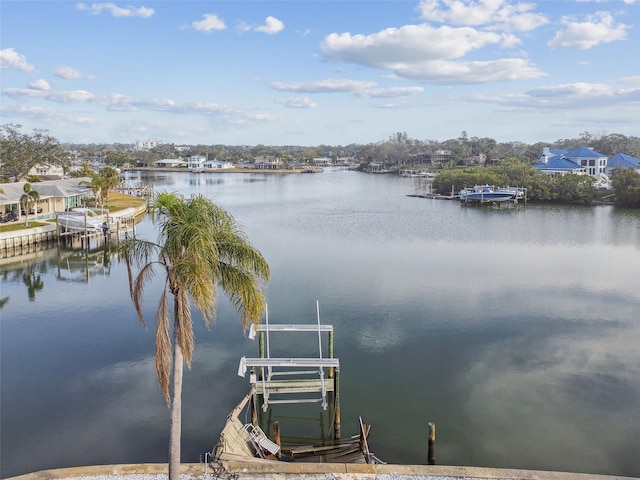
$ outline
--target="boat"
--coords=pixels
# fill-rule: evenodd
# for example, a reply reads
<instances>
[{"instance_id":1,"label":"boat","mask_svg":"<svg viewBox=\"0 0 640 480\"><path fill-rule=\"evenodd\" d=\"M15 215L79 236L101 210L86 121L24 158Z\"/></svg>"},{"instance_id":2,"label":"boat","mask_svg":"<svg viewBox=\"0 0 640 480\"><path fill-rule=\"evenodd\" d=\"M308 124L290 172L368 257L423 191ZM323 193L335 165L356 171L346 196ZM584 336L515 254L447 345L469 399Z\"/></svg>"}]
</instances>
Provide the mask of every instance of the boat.
<instances>
[{"instance_id":1,"label":"boat","mask_svg":"<svg viewBox=\"0 0 640 480\"><path fill-rule=\"evenodd\" d=\"M524 189L517 187L501 187L497 188L492 185L484 184L486 185L477 185L471 188L463 188L459 193L459 197L462 202L467 202L471 201L478 202L496 202L513 201L524 197Z\"/></svg>"},{"instance_id":2,"label":"boat","mask_svg":"<svg viewBox=\"0 0 640 480\"><path fill-rule=\"evenodd\" d=\"M71 230L87 230L87 232L92 233L102 232L104 227L109 228L109 226L104 215L100 214L89 208L78 207L66 212L57 214L57 220L60 227L68 231Z\"/></svg>"}]
</instances>

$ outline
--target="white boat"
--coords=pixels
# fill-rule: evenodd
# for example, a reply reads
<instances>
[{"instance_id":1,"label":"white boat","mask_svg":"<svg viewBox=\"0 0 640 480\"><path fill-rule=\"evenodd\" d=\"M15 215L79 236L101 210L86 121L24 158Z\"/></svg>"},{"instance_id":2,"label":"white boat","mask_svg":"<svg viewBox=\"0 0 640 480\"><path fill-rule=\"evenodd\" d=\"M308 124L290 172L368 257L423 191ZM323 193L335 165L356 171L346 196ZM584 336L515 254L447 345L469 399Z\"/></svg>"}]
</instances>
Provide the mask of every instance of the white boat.
<instances>
[{"instance_id":1,"label":"white boat","mask_svg":"<svg viewBox=\"0 0 640 480\"><path fill-rule=\"evenodd\" d=\"M68 230L86 230L89 232L102 232L103 224L106 223L106 217L89 208L75 208L70 211L57 214L57 220L61 228Z\"/></svg>"},{"instance_id":2,"label":"white boat","mask_svg":"<svg viewBox=\"0 0 640 480\"><path fill-rule=\"evenodd\" d=\"M477 185L472 188L463 188L459 193L459 197L462 202L474 201L477 202L499 202L516 200L523 197L523 189L515 187L501 187L497 188L491 185Z\"/></svg>"}]
</instances>

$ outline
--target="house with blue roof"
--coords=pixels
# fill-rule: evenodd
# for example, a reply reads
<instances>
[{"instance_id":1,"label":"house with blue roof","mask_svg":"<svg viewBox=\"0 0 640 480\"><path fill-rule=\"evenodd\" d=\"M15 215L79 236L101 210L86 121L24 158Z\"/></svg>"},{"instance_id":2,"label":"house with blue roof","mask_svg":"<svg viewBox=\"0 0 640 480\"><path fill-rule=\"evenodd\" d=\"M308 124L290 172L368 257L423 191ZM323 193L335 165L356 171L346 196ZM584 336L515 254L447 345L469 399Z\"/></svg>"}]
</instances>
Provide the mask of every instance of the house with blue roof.
<instances>
[{"instance_id":1,"label":"house with blue roof","mask_svg":"<svg viewBox=\"0 0 640 480\"><path fill-rule=\"evenodd\" d=\"M604 173L607 166L607 156L587 147L571 150L563 150L551 149L545 147L538 162L532 165L542 173L550 175L563 175L571 173L573 174L586 175L597 177Z\"/></svg>"},{"instance_id":2,"label":"house with blue roof","mask_svg":"<svg viewBox=\"0 0 640 480\"><path fill-rule=\"evenodd\" d=\"M582 175L586 175L586 168L565 156L567 151L565 150L552 150L545 146L544 148L539 162L533 164L532 166L537 169L540 173L553 176L558 175L575 174Z\"/></svg>"},{"instance_id":3,"label":"house with blue roof","mask_svg":"<svg viewBox=\"0 0 640 480\"><path fill-rule=\"evenodd\" d=\"M585 147L581 147L581 148L569 151L564 154L565 157L586 168L586 173L591 176L598 177L603 173L604 175L607 164L608 157L605 155L598 152L591 148Z\"/></svg>"},{"instance_id":4,"label":"house with blue roof","mask_svg":"<svg viewBox=\"0 0 640 480\"><path fill-rule=\"evenodd\" d=\"M609 158L605 171L605 172L609 177L613 169L618 168L630 168L638 170L640 169L640 159L632 156L621 153L616 153L613 157Z\"/></svg>"}]
</instances>

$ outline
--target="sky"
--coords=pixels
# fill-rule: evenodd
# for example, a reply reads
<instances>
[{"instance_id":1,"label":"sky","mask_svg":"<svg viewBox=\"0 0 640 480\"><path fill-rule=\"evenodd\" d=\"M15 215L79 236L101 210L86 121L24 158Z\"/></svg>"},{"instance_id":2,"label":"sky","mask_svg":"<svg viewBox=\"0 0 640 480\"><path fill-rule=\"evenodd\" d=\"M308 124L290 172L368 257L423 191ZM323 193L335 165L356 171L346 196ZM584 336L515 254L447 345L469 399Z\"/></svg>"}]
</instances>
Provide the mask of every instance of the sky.
<instances>
[{"instance_id":1,"label":"sky","mask_svg":"<svg viewBox=\"0 0 640 480\"><path fill-rule=\"evenodd\" d=\"M171 0L97 2L0 0L0 124L21 124L24 134L43 128L63 143L130 143L153 140L180 145L341 145L379 143L400 132L420 141L442 141L463 135L492 138L500 142L550 142L564 138L577 138L582 134L640 136L640 0L392 0L185 1Z\"/></svg>"}]
</instances>

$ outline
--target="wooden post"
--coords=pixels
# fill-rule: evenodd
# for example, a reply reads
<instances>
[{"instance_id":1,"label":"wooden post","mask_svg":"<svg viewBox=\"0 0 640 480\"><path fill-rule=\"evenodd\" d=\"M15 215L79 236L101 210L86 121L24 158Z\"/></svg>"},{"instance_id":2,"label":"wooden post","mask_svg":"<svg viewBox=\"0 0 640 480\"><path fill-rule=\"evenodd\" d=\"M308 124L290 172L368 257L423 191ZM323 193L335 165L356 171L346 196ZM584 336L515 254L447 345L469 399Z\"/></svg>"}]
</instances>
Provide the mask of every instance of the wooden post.
<instances>
[{"instance_id":1,"label":"wooden post","mask_svg":"<svg viewBox=\"0 0 640 480\"><path fill-rule=\"evenodd\" d=\"M277 445L281 447L281 435L280 430L279 421L275 420L273 425L274 427L274 441ZM281 457L281 448L276 455L279 460Z\"/></svg>"},{"instance_id":2,"label":"wooden post","mask_svg":"<svg viewBox=\"0 0 640 480\"><path fill-rule=\"evenodd\" d=\"M328 334L328 354L329 358L334 358L334 338L333 331L329 331ZM329 367L329 371L328 372L329 378L333 378L334 376L334 369L333 367Z\"/></svg>"},{"instance_id":3,"label":"wooden post","mask_svg":"<svg viewBox=\"0 0 640 480\"><path fill-rule=\"evenodd\" d=\"M262 405L264 402L264 395L255 395L255 407L257 411L257 421L261 423L262 413ZM265 334L261 330L258 334L259 346L259 358L265 358ZM264 367L259 367L257 374L257 381L260 382L263 380L265 374Z\"/></svg>"},{"instance_id":4,"label":"wooden post","mask_svg":"<svg viewBox=\"0 0 640 480\"><path fill-rule=\"evenodd\" d=\"M335 371L334 386L335 395L334 400L335 404L334 411L334 439L339 440L341 437L341 424L340 411L339 388L339 371Z\"/></svg>"},{"instance_id":5,"label":"wooden post","mask_svg":"<svg viewBox=\"0 0 640 480\"><path fill-rule=\"evenodd\" d=\"M428 426L428 465L435 465L435 451L436 429L435 424L429 421Z\"/></svg>"},{"instance_id":6,"label":"wooden post","mask_svg":"<svg viewBox=\"0 0 640 480\"><path fill-rule=\"evenodd\" d=\"M264 332L260 330L259 335L259 358L265 358L265 341Z\"/></svg>"},{"instance_id":7,"label":"wooden post","mask_svg":"<svg viewBox=\"0 0 640 480\"><path fill-rule=\"evenodd\" d=\"M250 405L251 417L251 421L254 426L258 426L258 408L259 408L257 403L258 401L258 395L254 392L251 399Z\"/></svg>"}]
</instances>

